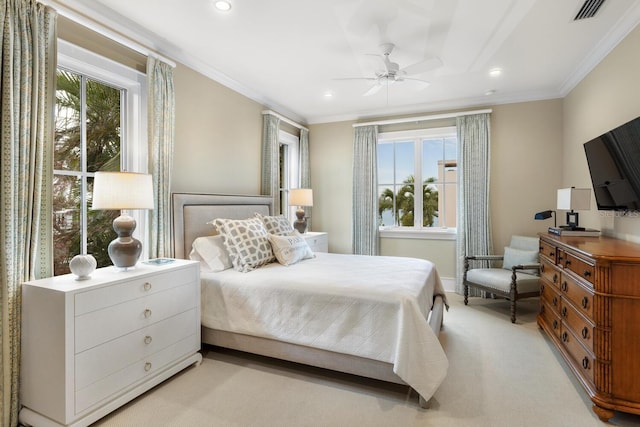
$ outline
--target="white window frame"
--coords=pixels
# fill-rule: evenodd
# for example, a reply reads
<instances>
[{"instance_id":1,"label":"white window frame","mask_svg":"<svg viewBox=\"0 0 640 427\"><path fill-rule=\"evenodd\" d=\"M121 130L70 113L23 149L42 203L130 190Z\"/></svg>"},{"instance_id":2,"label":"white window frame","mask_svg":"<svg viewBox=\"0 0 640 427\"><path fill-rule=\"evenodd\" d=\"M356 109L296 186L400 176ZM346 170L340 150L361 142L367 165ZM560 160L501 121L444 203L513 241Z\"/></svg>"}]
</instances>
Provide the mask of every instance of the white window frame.
<instances>
[{"instance_id":1,"label":"white window frame","mask_svg":"<svg viewBox=\"0 0 640 427\"><path fill-rule=\"evenodd\" d=\"M420 206L420 209L414 208L414 227L384 226L379 226L379 237L386 238L428 239L435 240L456 240L457 230L455 227L422 227L422 191L418 191L414 188L414 206ZM392 132L383 132L378 134L378 144L397 142L407 142L412 141L414 144L414 167L415 187L423 182L422 171L422 143L423 139L457 136L457 131L455 126Z\"/></svg>"},{"instance_id":2,"label":"white window frame","mask_svg":"<svg viewBox=\"0 0 640 427\"><path fill-rule=\"evenodd\" d=\"M281 182L281 194L283 199L282 203L284 207L283 215L292 221L295 217L295 212L297 208L289 205L288 198L290 189L295 188L299 188L300 184L299 155L299 137L293 134L280 130L279 133L279 144L286 146L284 164L286 168L284 172L284 182Z\"/></svg>"},{"instance_id":3,"label":"white window frame","mask_svg":"<svg viewBox=\"0 0 640 427\"><path fill-rule=\"evenodd\" d=\"M61 39L58 39L58 53L57 58L59 67L78 73L111 86L124 90L125 95L122 101L121 112L121 127L125 130L121 135L121 145L124 149L121 153L121 171L148 173L147 122L147 101L146 78L145 74ZM149 243L147 227L148 210L123 210L122 212L131 216L136 220L137 226L133 235L142 242L144 248ZM87 237L86 223L82 226L81 253L86 253ZM83 202L82 206L86 206L84 191L83 187ZM145 260L146 256L144 252L141 258ZM93 176L93 172L86 175Z\"/></svg>"}]
</instances>

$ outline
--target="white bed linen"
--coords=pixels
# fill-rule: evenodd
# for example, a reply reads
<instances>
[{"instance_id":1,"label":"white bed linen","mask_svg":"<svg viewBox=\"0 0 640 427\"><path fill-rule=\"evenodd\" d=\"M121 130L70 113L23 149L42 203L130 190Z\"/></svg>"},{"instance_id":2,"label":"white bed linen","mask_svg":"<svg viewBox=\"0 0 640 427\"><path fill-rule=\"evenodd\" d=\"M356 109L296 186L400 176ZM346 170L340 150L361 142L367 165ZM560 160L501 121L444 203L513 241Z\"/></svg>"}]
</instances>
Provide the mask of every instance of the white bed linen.
<instances>
[{"instance_id":1,"label":"white bed linen","mask_svg":"<svg viewBox=\"0 0 640 427\"><path fill-rule=\"evenodd\" d=\"M214 273L202 273L202 324L209 328L257 336L392 363L396 374L426 399L430 398L446 376L448 361L437 337L427 323L427 317L432 305L434 294L445 296L437 271L431 262L414 258L348 255L317 253L315 257L287 267L274 262L248 273L240 273L232 269Z\"/></svg>"}]
</instances>

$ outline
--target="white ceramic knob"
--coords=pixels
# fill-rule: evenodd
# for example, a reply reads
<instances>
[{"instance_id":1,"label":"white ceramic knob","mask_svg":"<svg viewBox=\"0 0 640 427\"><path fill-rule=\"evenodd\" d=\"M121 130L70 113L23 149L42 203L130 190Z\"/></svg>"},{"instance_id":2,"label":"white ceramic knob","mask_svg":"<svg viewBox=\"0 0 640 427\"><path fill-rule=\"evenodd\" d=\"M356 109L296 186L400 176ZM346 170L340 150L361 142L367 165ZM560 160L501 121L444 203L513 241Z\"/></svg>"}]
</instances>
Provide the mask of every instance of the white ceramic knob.
<instances>
[{"instance_id":1,"label":"white ceramic knob","mask_svg":"<svg viewBox=\"0 0 640 427\"><path fill-rule=\"evenodd\" d=\"M69 267L72 273L77 276L75 280L85 280L90 278L90 274L96 269L97 265L97 261L93 256L89 254L83 255L77 255L73 257L69 264Z\"/></svg>"}]
</instances>

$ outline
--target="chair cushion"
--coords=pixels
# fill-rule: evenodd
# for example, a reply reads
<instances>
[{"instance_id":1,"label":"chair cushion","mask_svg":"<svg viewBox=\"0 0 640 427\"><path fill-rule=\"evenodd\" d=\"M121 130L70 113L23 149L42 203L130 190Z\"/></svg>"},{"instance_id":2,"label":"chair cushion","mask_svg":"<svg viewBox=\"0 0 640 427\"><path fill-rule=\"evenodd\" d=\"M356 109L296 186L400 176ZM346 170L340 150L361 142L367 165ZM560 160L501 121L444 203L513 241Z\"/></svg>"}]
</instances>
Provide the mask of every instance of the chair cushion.
<instances>
[{"instance_id":1,"label":"chair cushion","mask_svg":"<svg viewBox=\"0 0 640 427\"><path fill-rule=\"evenodd\" d=\"M496 289L508 293L510 290L512 271L499 268L487 268L485 269L472 269L467 272L467 282L472 282L490 288ZM518 272L516 281L518 293L524 293L535 292L539 290L539 281L537 276Z\"/></svg>"},{"instance_id":2,"label":"chair cushion","mask_svg":"<svg viewBox=\"0 0 640 427\"><path fill-rule=\"evenodd\" d=\"M538 259L539 253L538 249L532 250L526 250L518 249L511 247L505 247L504 249L503 264L502 268L504 269L511 270L513 266L525 264L538 264ZM522 272L529 274L537 274L537 270L522 270Z\"/></svg>"}]
</instances>

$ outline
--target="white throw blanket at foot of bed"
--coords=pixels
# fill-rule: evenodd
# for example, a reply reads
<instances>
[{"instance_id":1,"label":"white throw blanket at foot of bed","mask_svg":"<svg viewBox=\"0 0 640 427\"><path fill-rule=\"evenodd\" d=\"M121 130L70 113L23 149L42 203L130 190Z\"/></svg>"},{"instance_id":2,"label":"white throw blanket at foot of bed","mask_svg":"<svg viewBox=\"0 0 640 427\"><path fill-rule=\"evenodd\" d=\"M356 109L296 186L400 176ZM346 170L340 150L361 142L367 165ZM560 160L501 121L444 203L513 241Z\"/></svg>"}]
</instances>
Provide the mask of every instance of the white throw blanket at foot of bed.
<instances>
[{"instance_id":1,"label":"white throw blanket at foot of bed","mask_svg":"<svg viewBox=\"0 0 640 427\"><path fill-rule=\"evenodd\" d=\"M202 323L205 327L267 338L392 363L396 374L426 400L430 399L447 374L448 361L437 337L426 322L435 295L444 295L443 287L435 267L431 262L415 258L348 255L317 253L315 257L287 267L273 263L247 273L240 273L231 269L216 273L202 273Z\"/></svg>"}]
</instances>

